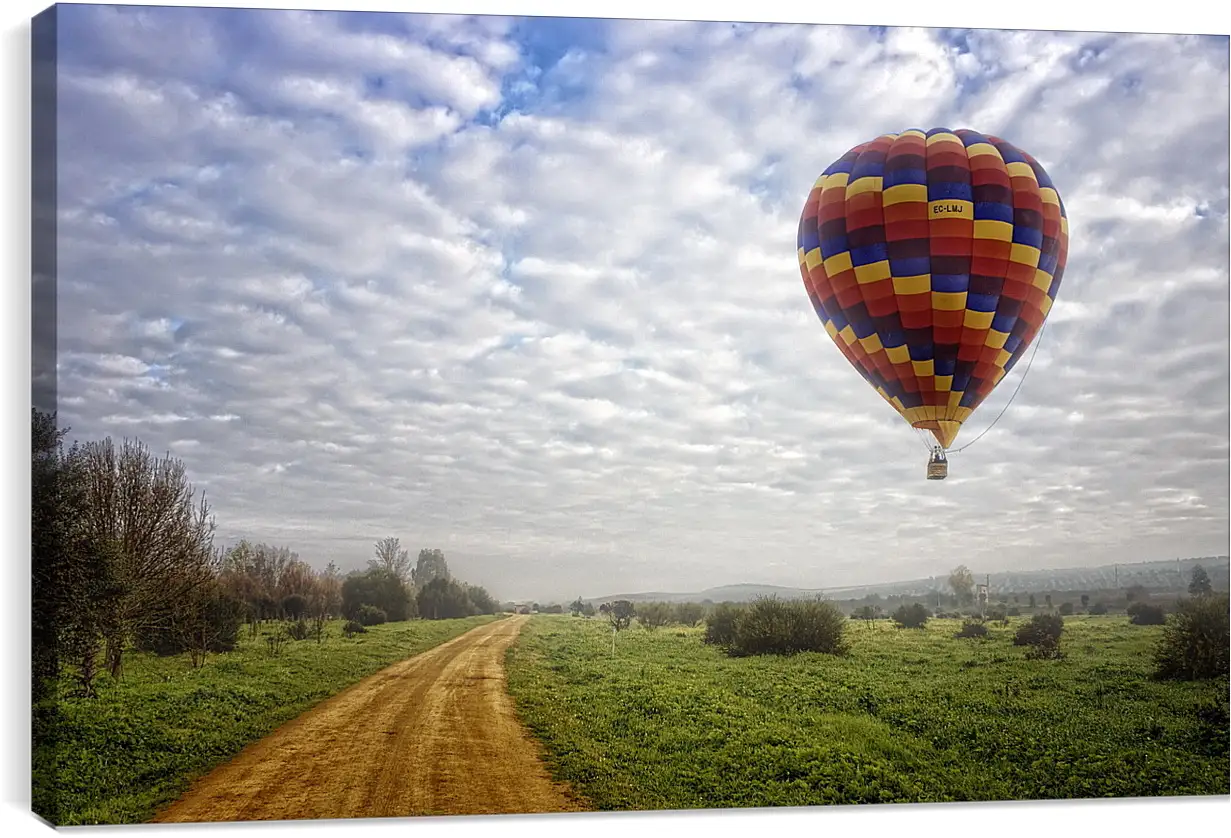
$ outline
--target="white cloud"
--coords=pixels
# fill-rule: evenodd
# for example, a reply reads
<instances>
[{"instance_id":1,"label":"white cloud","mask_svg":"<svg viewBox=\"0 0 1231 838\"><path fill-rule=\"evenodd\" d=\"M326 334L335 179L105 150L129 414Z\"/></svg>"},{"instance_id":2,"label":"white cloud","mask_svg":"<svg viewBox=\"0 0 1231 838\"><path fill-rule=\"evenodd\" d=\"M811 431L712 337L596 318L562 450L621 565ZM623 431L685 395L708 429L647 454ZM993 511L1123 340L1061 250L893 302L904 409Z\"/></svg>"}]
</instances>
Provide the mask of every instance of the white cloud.
<instances>
[{"instance_id":1,"label":"white cloud","mask_svg":"<svg viewBox=\"0 0 1231 838\"><path fill-rule=\"evenodd\" d=\"M913 30L608 21L571 49L548 21L422 16L371 20L321 13L67 7L61 78L60 398L74 437L133 436L180 456L215 505L222 536L285 542L317 564L361 565L380 536L445 549L457 569L505 596L557 597L750 581L822 586L941 574L959 561L987 570L1216 553L1227 541L1227 96L1226 48L1202 39L1081 33ZM970 450L954 456L951 481L924 482L921 441L843 360L811 312L794 259L797 216L815 176L848 147L887 131L938 125L996 132L1036 154L1061 187L1074 239L1064 286L1028 379L1004 419ZM1024 361L975 415L958 446L988 427L1017 387Z\"/></svg>"}]
</instances>

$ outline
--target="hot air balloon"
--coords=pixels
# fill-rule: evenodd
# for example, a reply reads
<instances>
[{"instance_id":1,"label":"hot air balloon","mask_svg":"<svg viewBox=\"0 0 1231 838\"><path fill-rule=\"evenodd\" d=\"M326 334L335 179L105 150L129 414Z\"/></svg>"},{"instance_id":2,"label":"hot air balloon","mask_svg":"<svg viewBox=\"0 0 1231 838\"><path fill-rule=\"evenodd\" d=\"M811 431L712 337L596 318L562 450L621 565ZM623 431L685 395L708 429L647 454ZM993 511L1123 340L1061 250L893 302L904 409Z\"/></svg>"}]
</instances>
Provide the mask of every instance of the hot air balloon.
<instances>
[{"instance_id":1,"label":"hot air balloon","mask_svg":"<svg viewBox=\"0 0 1231 838\"><path fill-rule=\"evenodd\" d=\"M929 480L947 477L947 455L962 426L1031 345L1051 309L1062 280L1068 248L1068 223L1061 197L1044 169L1032 156L1000 138L963 129L935 128L883 135L851 149L826 168L814 184L804 206L798 230L798 258L805 287L824 328L850 363L911 426L931 432L935 439L927 472Z\"/></svg>"}]
</instances>

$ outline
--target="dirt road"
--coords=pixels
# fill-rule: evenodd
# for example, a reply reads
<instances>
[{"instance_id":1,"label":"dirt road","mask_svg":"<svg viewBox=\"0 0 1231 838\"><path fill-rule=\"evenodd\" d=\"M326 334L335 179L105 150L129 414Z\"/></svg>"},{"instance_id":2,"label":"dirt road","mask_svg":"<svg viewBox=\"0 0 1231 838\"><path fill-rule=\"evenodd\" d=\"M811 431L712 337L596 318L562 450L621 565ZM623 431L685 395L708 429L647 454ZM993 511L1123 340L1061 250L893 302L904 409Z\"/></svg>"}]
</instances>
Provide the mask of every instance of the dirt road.
<instances>
[{"instance_id":1,"label":"dirt road","mask_svg":"<svg viewBox=\"0 0 1231 838\"><path fill-rule=\"evenodd\" d=\"M234 759L196 782L185 795L154 818L154 822L181 822L549 812L581 810L566 789L553 783L539 757L538 747L521 726L505 689L504 653L529 617L515 616L481 626L434 649L380 671L327 700L247 748Z\"/></svg>"}]
</instances>

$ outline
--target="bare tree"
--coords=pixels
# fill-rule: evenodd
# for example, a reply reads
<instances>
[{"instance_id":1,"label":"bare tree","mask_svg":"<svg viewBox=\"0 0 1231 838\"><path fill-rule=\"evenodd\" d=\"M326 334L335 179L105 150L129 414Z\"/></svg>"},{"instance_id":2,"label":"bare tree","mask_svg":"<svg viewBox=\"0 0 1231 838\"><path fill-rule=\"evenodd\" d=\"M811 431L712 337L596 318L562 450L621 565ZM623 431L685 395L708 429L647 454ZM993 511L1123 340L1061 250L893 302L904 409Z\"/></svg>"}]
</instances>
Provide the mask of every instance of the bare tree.
<instances>
[{"instance_id":1,"label":"bare tree","mask_svg":"<svg viewBox=\"0 0 1231 838\"><path fill-rule=\"evenodd\" d=\"M126 440L119 450L109 438L100 442L90 442L71 453L79 465L85 496L83 518L86 540L98 554L108 550L115 557L110 571L118 590L104 618L105 662L113 677L121 676L123 654L139 631L169 631L173 606L213 579L219 558L212 545L215 524L204 496L194 502L194 491L186 479L184 463L170 457L154 457L142 443Z\"/></svg>"},{"instance_id":2,"label":"bare tree","mask_svg":"<svg viewBox=\"0 0 1231 838\"><path fill-rule=\"evenodd\" d=\"M388 537L377 542L375 546L375 558L369 561L369 566L384 569L394 574L405 583L410 584L412 571L408 550L401 548L399 538Z\"/></svg>"}]
</instances>

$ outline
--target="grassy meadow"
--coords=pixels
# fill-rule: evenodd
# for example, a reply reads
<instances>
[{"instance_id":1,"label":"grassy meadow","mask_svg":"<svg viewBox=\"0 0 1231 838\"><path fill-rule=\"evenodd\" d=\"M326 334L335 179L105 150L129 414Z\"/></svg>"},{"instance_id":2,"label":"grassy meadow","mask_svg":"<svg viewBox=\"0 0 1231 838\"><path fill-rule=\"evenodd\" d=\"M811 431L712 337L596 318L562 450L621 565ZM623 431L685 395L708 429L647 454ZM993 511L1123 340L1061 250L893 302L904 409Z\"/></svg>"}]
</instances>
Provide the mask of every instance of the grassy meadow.
<instances>
[{"instance_id":1,"label":"grassy meadow","mask_svg":"<svg viewBox=\"0 0 1231 838\"><path fill-rule=\"evenodd\" d=\"M1192 684L1152 681L1151 651L1163 628L1131 625L1123 615L1065 617L1061 660L1025 660L1025 648L1012 646L1012 635L1026 619L1011 619L1008 627L992 625L987 639L955 639L961 620L933 619L922 629L898 629L889 621L852 621L846 630L853 650L844 659L822 654L733 658L701 642L704 629L669 626L650 630L636 624L619 634L613 657L610 625L600 618L535 616L508 653L509 687L523 720L544 744L550 768L601 810L640 810L870 803L1228 794L1227 679Z\"/></svg>"},{"instance_id":2,"label":"grassy meadow","mask_svg":"<svg viewBox=\"0 0 1231 838\"><path fill-rule=\"evenodd\" d=\"M419 620L378 625L348 640L342 633L342 621L332 621L321 644L312 639L289 642L277 657L269 655L264 637L277 626L272 623L255 639L243 628L235 652L208 656L201 668L193 669L186 654L162 658L135 652L126 657L122 679L117 681L104 674L95 680L100 695L94 699L61 698L56 742L34 753L34 810L53 816L58 825L135 823L144 821L186 789L192 780L233 757L249 742L259 739L322 700L382 668L426 650L496 618L479 616L446 620Z\"/></svg>"}]
</instances>

